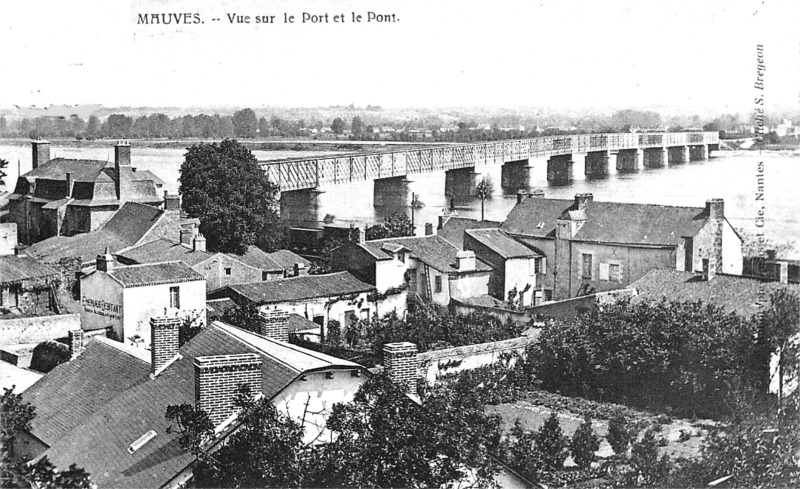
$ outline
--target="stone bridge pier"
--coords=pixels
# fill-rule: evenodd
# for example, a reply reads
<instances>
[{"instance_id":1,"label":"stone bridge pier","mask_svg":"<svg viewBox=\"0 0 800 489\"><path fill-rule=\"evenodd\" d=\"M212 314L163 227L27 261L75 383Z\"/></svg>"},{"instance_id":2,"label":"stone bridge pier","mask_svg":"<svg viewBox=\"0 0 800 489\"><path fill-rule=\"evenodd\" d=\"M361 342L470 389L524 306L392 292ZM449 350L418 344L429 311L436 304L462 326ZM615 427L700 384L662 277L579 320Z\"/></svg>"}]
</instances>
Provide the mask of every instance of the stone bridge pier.
<instances>
[{"instance_id":1,"label":"stone bridge pier","mask_svg":"<svg viewBox=\"0 0 800 489\"><path fill-rule=\"evenodd\" d=\"M643 158L642 151L638 149L625 149L618 152L616 165L617 167L617 171L621 173L631 173L640 171L642 168Z\"/></svg>"},{"instance_id":2,"label":"stone bridge pier","mask_svg":"<svg viewBox=\"0 0 800 489\"><path fill-rule=\"evenodd\" d=\"M411 205L411 193L408 186L413 182L405 176L392 177L392 178L374 179L373 200L374 207L407 207Z\"/></svg>"},{"instance_id":3,"label":"stone bridge pier","mask_svg":"<svg viewBox=\"0 0 800 489\"><path fill-rule=\"evenodd\" d=\"M573 165L572 154L568 154L566 155L554 155L550 157L547 162L547 180L556 184L563 184L571 182L573 178Z\"/></svg>"},{"instance_id":4,"label":"stone bridge pier","mask_svg":"<svg viewBox=\"0 0 800 489\"><path fill-rule=\"evenodd\" d=\"M526 189L530 188L534 173L534 167L530 164L530 160L526 159L524 160L510 161L503 164L501 168L501 189L512 190Z\"/></svg>"},{"instance_id":5,"label":"stone bridge pier","mask_svg":"<svg viewBox=\"0 0 800 489\"><path fill-rule=\"evenodd\" d=\"M318 222L323 220L324 216L320 215L321 210L320 208L319 195L325 192L316 188L280 192L280 217L282 221L301 222Z\"/></svg>"},{"instance_id":6,"label":"stone bridge pier","mask_svg":"<svg viewBox=\"0 0 800 489\"><path fill-rule=\"evenodd\" d=\"M585 163L585 175L589 178L603 178L609 176L609 170L610 152L606 150L607 151L602 151L590 152L586 154Z\"/></svg>"},{"instance_id":7,"label":"stone bridge pier","mask_svg":"<svg viewBox=\"0 0 800 489\"><path fill-rule=\"evenodd\" d=\"M691 145L690 148L690 161L695 161L706 160L709 156L709 149L707 145Z\"/></svg>"},{"instance_id":8,"label":"stone bridge pier","mask_svg":"<svg viewBox=\"0 0 800 489\"><path fill-rule=\"evenodd\" d=\"M662 147L663 148L646 148L643 152L643 166L646 168L661 168L668 165L668 154L667 149Z\"/></svg>"},{"instance_id":9,"label":"stone bridge pier","mask_svg":"<svg viewBox=\"0 0 800 489\"><path fill-rule=\"evenodd\" d=\"M689 146L675 146L668 148L668 156L670 165L675 164L681 164L688 163L690 159L689 150Z\"/></svg>"},{"instance_id":10,"label":"stone bridge pier","mask_svg":"<svg viewBox=\"0 0 800 489\"><path fill-rule=\"evenodd\" d=\"M474 167L467 167L465 168L455 169L446 171L445 180L445 195L459 197L472 196L476 196L477 174Z\"/></svg>"}]
</instances>

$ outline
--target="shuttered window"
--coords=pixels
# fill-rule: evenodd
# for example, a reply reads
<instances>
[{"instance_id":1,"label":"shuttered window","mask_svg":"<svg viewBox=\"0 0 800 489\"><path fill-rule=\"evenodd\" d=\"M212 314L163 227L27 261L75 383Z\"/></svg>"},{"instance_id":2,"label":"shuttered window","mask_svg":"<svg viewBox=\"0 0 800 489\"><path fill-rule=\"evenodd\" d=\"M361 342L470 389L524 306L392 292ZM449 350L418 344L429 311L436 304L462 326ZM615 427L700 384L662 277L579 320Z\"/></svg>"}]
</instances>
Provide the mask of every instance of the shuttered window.
<instances>
[{"instance_id":1,"label":"shuttered window","mask_svg":"<svg viewBox=\"0 0 800 489\"><path fill-rule=\"evenodd\" d=\"M593 279L592 274L593 256L590 254L582 254L582 278L589 280Z\"/></svg>"}]
</instances>

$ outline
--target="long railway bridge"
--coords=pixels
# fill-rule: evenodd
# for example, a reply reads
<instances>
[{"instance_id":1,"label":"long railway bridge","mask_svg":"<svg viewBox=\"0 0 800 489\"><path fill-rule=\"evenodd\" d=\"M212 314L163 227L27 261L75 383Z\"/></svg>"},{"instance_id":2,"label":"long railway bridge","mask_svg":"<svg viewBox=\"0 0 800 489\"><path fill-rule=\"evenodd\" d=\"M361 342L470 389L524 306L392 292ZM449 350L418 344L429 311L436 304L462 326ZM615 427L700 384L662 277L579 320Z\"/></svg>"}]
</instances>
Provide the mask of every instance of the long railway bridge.
<instances>
[{"instance_id":1,"label":"long railway bridge","mask_svg":"<svg viewBox=\"0 0 800 489\"><path fill-rule=\"evenodd\" d=\"M666 132L662 133L615 133L541 137L537 138L436 146L380 152L342 154L259 162L269 179L281 188L281 217L290 221L319 221L318 195L327 187L359 181L374 181L374 205L379 206L401 206L410 204L409 175L442 171L446 172L445 194L457 196L474 195L477 180L476 168L487 165L502 164L502 187L507 190L525 189L530 187L533 171L532 159L547 158L547 180L556 183L567 183L573 178L573 154L585 154L585 175L590 178L601 178L608 175L611 159L615 156L617 172L636 172L644 168L655 168L707 159L711 151L718 149L719 139L717 132Z\"/></svg>"}]
</instances>

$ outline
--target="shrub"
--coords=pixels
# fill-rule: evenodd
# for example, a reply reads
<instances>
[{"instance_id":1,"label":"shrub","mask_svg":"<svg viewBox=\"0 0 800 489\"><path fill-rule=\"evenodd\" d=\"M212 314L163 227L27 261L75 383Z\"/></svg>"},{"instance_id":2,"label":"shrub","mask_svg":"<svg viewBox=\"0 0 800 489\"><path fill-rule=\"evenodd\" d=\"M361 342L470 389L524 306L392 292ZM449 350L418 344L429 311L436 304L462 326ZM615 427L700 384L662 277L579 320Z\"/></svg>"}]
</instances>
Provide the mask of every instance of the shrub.
<instances>
[{"instance_id":1,"label":"shrub","mask_svg":"<svg viewBox=\"0 0 800 489\"><path fill-rule=\"evenodd\" d=\"M587 416L584 421L576 431L573 436L570 443L570 451L576 464L581 468L588 468L594 459L594 455L601 445L598 437L594 432L591 419Z\"/></svg>"},{"instance_id":2,"label":"shrub","mask_svg":"<svg viewBox=\"0 0 800 489\"><path fill-rule=\"evenodd\" d=\"M543 458L543 454L537 443L535 434L531 433L526 433L522 428L519 417L510 433L514 441L506 441L505 452L506 463L512 468L520 473L533 482L540 481L542 474L542 470L544 466Z\"/></svg>"},{"instance_id":3,"label":"shrub","mask_svg":"<svg viewBox=\"0 0 800 489\"><path fill-rule=\"evenodd\" d=\"M627 420L624 416L616 416L609 420L608 432L606 438L616 455L621 455L626 453L629 445L634 438L634 430L629 427Z\"/></svg>"},{"instance_id":4,"label":"shrub","mask_svg":"<svg viewBox=\"0 0 800 489\"><path fill-rule=\"evenodd\" d=\"M34 348L31 361L30 368L39 372L47 373L60 364L69 361L71 357L68 346L62 343L53 340L49 340L39 344Z\"/></svg>"},{"instance_id":5,"label":"shrub","mask_svg":"<svg viewBox=\"0 0 800 489\"><path fill-rule=\"evenodd\" d=\"M561 470L568 455L567 448L567 440L561 429L556 413L553 411L540 429L536 436L536 441L538 446L542 453L542 461L545 468L552 470Z\"/></svg>"},{"instance_id":6,"label":"shrub","mask_svg":"<svg viewBox=\"0 0 800 489\"><path fill-rule=\"evenodd\" d=\"M670 464L669 459L666 455L659 459L658 454L658 441L652 431L646 430L641 440L632 443L630 462L634 469L637 479L638 484L646 486L655 485L662 481L668 476Z\"/></svg>"}]
</instances>

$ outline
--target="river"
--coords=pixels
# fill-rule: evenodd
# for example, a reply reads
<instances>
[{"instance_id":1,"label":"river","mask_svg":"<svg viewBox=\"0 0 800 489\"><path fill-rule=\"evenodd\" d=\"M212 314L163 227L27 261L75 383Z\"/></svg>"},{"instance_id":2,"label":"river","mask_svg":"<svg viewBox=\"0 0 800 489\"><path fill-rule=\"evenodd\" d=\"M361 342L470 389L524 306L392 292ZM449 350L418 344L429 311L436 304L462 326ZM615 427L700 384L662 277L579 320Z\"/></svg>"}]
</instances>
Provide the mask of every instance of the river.
<instances>
[{"instance_id":1,"label":"river","mask_svg":"<svg viewBox=\"0 0 800 489\"><path fill-rule=\"evenodd\" d=\"M721 151L712 153L712 159L657 169L646 169L634 174L617 174L611 161L611 174L605 179L586 179L583 173L583 155L575 155L574 180L570 185L550 186L546 179L546 160L532 160L535 176L534 187L543 189L547 197L572 198L576 193L591 192L596 200L702 207L708 198L724 198L726 218L736 227L750 234L763 230L766 236L776 242L796 244L800 241L800 195L797 191L797 184L800 180L800 152L780 152ZM333 215L339 222L371 223L399 209L375 209L372 204L373 182L361 182L324 189L320 197L322 212ZM132 147L132 159L135 167L152 171L165 181L168 191L177 192L180 167L185 149ZM418 231L422 232L424 222L436 223L438 214L449 204L444 194L445 172L411 175L411 189L426 206L415 213ZM495 193L485 204L485 219L502 221L516 202L515 194L504 194L500 186L500 164L475 169L493 179ZM10 191L17 177L17 161L23 174L31 169L30 146L9 145L0 145L0 157L10 162L6 181ZM81 158L113 160L113 146L59 147L55 142L51 148L51 157ZM253 151L259 160L319 155L330 153L317 151ZM461 216L479 218L481 205L478 198L464 198L456 202L456 209ZM763 162L763 200L756 200L759 193L759 162ZM763 207L763 228L757 227L758 212Z\"/></svg>"}]
</instances>

